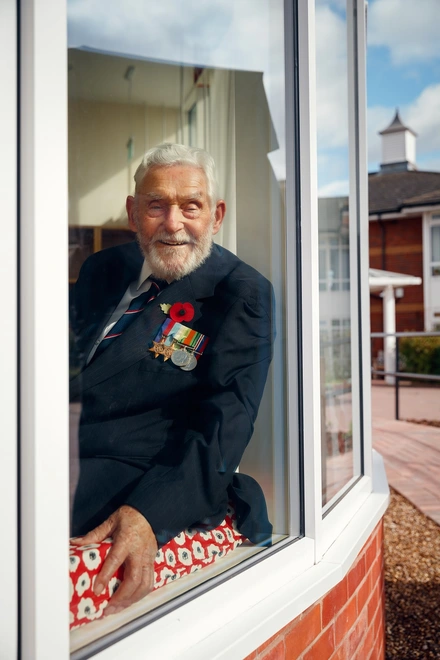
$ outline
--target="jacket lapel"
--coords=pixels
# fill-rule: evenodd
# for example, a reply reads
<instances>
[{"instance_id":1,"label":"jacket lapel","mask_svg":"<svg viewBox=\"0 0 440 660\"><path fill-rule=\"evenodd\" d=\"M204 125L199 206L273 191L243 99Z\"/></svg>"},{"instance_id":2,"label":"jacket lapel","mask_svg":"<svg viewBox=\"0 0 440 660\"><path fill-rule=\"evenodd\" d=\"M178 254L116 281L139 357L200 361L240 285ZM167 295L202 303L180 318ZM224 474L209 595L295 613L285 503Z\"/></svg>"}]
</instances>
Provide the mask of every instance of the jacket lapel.
<instances>
[{"instance_id":1,"label":"jacket lapel","mask_svg":"<svg viewBox=\"0 0 440 660\"><path fill-rule=\"evenodd\" d=\"M157 333L167 317L163 313L160 307L160 303L190 302L194 308L194 319L184 324L192 327L201 316L201 301L213 295L218 281L224 277L231 267L228 257L229 253L214 246L211 255L203 265L188 276L178 281L173 282L155 299L148 304L145 309L118 339L114 341L76 377L71 382L71 396L78 396L80 392L95 386L134 364L147 356ZM122 296L123 291L106 318L107 320ZM93 340L99 335L96 331L93 336ZM104 327L104 321L99 328ZM91 340L90 347L94 344Z\"/></svg>"},{"instance_id":2,"label":"jacket lapel","mask_svg":"<svg viewBox=\"0 0 440 660\"><path fill-rule=\"evenodd\" d=\"M189 277L179 281L171 283L162 293L159 297L150 302L136 320L126 329L121 337L114 341L75 378L71 382L71 394L75 393L79 390L86 390L126 369L149 354L149 349L161 326L165 321L167 317L160 307L161 303L189 302L193 305L195 313L193 320L187 325L192 325L200 316L200 305L195 298Z\"/></svg>"}]
</instances>

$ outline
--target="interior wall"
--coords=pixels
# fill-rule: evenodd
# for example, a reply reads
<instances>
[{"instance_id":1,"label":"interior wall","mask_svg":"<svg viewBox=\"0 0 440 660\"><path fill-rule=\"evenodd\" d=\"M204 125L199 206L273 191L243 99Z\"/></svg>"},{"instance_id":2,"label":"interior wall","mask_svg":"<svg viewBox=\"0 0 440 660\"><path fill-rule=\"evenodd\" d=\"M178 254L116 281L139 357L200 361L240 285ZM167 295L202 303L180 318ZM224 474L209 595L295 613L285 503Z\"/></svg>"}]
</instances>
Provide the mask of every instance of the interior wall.
<instances>
[{"instance_id":1,"label":"interior wall","mask_svg":"<svg viewBox=\"0 0 440 660\"><path fill-rule=\"evenodd\" d=\"M237 248L238 256L254 267L272 282L275 295L274 309L276 328L274 356L252 439L239 468L244 472L250 474L263 486L268 506L270 518L276 533L287 533L286 481L285 364L284 307L285 253L283 190L282 184L276 180L267 154L278 148L272 125L261 73L235 72L236 160Z\"/></svg>"},{"instance_id":2,"label":"interior wall","mask_svg":"<svg viewBox=\"0 0 440 660\"><path fill-rule=\"evenodd\" d=\"M133 176L146 150L160 142L177 140L179 121L179 113L177 109L86 100L82 99L70 99L69 104L69 225L122 227L126 226L125 198L134 191ZM132 153L130 157L128 144L132 137Z\"/></svg>"}]
</instances>

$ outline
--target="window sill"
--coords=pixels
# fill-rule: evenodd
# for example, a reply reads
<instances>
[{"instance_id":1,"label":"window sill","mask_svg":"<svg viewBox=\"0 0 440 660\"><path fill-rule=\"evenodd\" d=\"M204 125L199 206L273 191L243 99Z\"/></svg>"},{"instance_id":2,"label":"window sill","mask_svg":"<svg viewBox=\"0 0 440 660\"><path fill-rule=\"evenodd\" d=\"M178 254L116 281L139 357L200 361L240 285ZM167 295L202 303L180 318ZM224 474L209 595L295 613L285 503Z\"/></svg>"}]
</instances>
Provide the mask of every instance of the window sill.
<instances>
[{"instance_id":1,"label":"window sill","mask_svg":"<svg viewBox=\"0 0 440 660\"><path fill-rule=\"evenodd\" d=\"M373 452L373 490L319 562L313 566L314 542L308 538L301 539L214 588L98 653L95 657L105 660L128 657L134 660L145 658L146 648L150 657L176 658L180 660L229 659L242 659L286 625L338 583L348 571L362 547L384 514L389 500L389 492L382 457Z\"/></svg>"}]
</instances>

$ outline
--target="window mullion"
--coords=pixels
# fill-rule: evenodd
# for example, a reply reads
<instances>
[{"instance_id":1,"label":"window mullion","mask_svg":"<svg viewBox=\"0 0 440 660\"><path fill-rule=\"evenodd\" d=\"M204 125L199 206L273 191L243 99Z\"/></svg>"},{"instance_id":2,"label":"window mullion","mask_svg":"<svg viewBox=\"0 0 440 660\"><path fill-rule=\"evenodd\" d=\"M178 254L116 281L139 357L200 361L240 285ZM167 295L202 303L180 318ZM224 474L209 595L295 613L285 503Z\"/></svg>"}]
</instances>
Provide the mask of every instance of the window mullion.
<instances>
[{"instance_id":1,"label":"window mullion","mask_svg":"<svg viewBox=\"0 0 440 660\"><path fill-rule=\"evenodd\" d=\"M65 561L69 514L68 495L68 431L67 246L67 83L66 4L51 0L26 0L21 5L20 43L20 132L20 303L21 309L20 362L21 546L21 602L22 658L68 658L69 648L68 623L68 578Z\"/></svg>"},{"instance_id":2,"label":"window mullion","mask_svg":"<svg viewBox=\"0 0 440 660\"><path fill-rule=\"evenodd\" d=\"M316 50L315 37L315 8L313 2L298 2L299 72L300 152L301 156L300 189L302 264L302 333L304 340L302 355L302 365L303 377L302 383L304 428L304 463L305 535L315 539L315 561L319 561L322 555L320 544L320 528L322 523L321 504L322 491L321 480L321 400L319 322L319 259L318 236L317 171L316 87L315 54Z\"/></svg>"},{"instance_id":3,"label":"window mullion","mask_svg":"<svg viewBox=\"0 0 440 660\"><path fill-rule=\"evenodd\" d=\"M359 248L358 252L359 266L359 285L358 290L360 298L359 305L360 310L359 331L360 344L358 348L360 359L360 405L363 412L362 445L361 450L363 454L363 473L371 478L372 474L371 396L371 356L370 333L370 303L369 280L369 252L366 248L369 243L368 212L367 128L366 81L366 2L362 0L354 0L354 5L357 11L354 16L356 35L356 52L352 55L356 68L357 87L355 91L357 95L357 189Z\"/></svg>"},{"instance_id":4,"label":"window mullion","mask_svg":"<svg viewBox=\"0 0 440 660\"><path fill-rule=\"evenodd\" d=\"M0 402L0 414L2 422L2 470L0 482L0 496L2 504L2 519L3 541L0 546L0 563L3 568L2 577L2 589L4 605L0 619L0 656L7 658L17 657L18 555L17 492L17 304L17 88L17 3L13 0L6 0L0 4L0 77L4 91L2 99L2 120L0 124L0 140L1 148L0 181L3 218L2 237L0 243L0 261L4 275L1 280L1 297L3 310L8 310L2 317L0 349L0 362L2 370L2 386Z\"/></svg>"}]
</instances>

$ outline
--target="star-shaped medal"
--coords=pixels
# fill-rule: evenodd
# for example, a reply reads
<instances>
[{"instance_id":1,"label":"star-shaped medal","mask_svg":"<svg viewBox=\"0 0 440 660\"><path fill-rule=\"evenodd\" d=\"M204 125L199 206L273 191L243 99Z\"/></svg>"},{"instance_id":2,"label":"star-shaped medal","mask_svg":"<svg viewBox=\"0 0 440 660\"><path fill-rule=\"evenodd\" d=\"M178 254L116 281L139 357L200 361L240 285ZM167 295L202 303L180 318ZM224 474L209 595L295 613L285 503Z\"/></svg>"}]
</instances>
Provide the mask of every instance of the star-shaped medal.
<instances>
[{"instance_id":1,"label":"star-shaped medal","mask_svg":"<svg viewBox=\"0 0 440 660\"><path fill-rule=\"evenodd\" d=\"M168 360L171 356L174 350L174 349L173 345L169 346L165 346L164 344L163 348L163 352L162 353L164 357L164 362Z\"/></svg>"},{"instance_id":2,"label":"star-shaped medal","mask_svg":"<svg viewBox=\"0 0 440 660\"><path fill-rule=\"evenodd\" d=\"M153 347L148 350L154 353L156 359L159 355L163 355L165 361L167 361L171 356L174 350L173 345L169 346L165 345L163 338L160 342L153 341Z\"/></svg>"},{"instance_id":3,"label":"star-shaped medal","mask_svg":"<svg viewBox=\"0 0 440 660\"><path fill-rule=\"evenodd\" d=\"M153 347L148 350L155 353L155 358L157 358L160 354L164 354L164 348L166 348L162 342L159 342L153 341Z\"/></svg>"}]
</instances>

